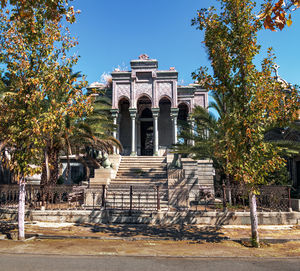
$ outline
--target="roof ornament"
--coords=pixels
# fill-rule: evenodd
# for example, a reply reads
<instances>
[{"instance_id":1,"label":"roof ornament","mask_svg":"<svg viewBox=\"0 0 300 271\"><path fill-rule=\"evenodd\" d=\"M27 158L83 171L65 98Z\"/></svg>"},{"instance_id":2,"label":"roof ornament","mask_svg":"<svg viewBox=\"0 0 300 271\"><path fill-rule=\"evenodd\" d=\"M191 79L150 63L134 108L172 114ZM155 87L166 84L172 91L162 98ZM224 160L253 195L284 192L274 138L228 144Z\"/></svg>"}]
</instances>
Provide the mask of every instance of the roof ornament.
<instances>
[{"instance_id":1,"label":"roof ornament","mask_svg":"<svg viewBox=\"0 0 300 271\"><path fill-rule=\"evenodd\" d=\"M275 79L278 83L282 84L285 88L289 88L290 86L290 84L282 78L279 75L278 71L280 67L279 65L275 63L272 67L275 73Z\"/></svg>"},{"instance_id":2,"label":"roof ornament","mask_svg":"<svg viewBox=\"0 0 300 271\"><path fill-rule=\"evenodd\" d=\"M149 58L150 57L146 54L141 54L139 57L140 60L148 60Z\"/></svg>"},{"instance_id":3,"label":"roof ornament","mask_svg":"<svg viewBox=\"0 0 300 271\"><path fill-rule=\"evenodd\" d=\"M278 69L281 67L279 65L275 63L272 67L274 70L275 74L275 78L278 79L279 77Z\"/></svg>"}]
</instances>

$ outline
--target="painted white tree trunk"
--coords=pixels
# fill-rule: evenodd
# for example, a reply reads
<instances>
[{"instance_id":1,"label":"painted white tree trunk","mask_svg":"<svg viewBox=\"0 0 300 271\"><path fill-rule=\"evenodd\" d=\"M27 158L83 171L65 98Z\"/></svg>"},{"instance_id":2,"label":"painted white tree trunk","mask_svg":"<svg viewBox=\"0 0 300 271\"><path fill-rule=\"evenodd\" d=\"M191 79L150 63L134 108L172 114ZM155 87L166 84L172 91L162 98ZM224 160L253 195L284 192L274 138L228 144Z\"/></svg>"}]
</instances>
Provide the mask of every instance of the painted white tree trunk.
<instances>
[{"instance_id":1,"label":"painted white tree trunk","mask_svg":"<svg viewBox=\"0 0 300 271\"><path fill-rule=\"evenodd\" d=\"M25 193L26 195L25 188L25 181L23 177L21 177L19 187L19 196L18 215L18 236L19 240L24 240L25 238L24 222L25 218Z\"/></svg>"},{"instance_id":2,"label":"painted white tree trunk","mask_svg":"<svg viewBox=\"0 0 300 271\"><path fill-rule=\"evenodd\" d=\"M47 186L49 183L50 177L50 173L49 160L49 156L47 151L47 147L46 147L44 155L45 155L45 162L46 172L46 176Z\"/></svg>"},{"instance_id":3,"label":"painted white tree trunk","mask_svg":"<svg viewBox=\"0 0 300 271\"><path fill-rule=\"evenodd\" d=\"M256 199L256 195L251 191L249 195L250 211L251 229L252 241L252 245L256 247L259 247L259 242L258 225L257 210Z\"/></svg>"}]
</instances>

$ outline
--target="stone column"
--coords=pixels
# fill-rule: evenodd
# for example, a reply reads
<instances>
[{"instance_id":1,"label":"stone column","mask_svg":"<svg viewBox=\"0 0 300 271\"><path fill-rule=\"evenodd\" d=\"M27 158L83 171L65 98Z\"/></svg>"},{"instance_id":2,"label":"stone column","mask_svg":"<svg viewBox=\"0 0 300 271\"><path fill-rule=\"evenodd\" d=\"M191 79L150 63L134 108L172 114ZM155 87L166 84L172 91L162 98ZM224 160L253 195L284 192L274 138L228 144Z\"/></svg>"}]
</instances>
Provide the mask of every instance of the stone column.
<instances>
[{"instance_id":1,"label":"stone column","mask_svg":"<svg viewBox=\"0 0 300 271\"><path fill-rule=\"evenodd\" d=\"M132 108L130 109L129 110L132 124L132 134L131 132L132 136L131 149L131 154L129 155L134 156L136 156L136 117L137 109Z\"/></svg>"},{"instance_id":2,"label":"stone column","mask_svg":"<svg viewBox=\"0 0 300 271\"><path fill-rule=\"evenodd\" d=\"M173 144L177 144L177 121L178 113L179 109L177 108L171 108L171 117L172 121L173 135Z\"/></svg>"},{"instance_id":3,"label":"stone column","mask_svg":"<svg viewBox=\"0 0 300 271\"><path fill-rule=\"evenodd\" d=\"M112 109L110 110L113 118L113 123L114 125L113 136L116 140L117 138L117 132L118 128L117 123L119 110L117 109ZM118 151L116 147L114 145L113 150L114 154L117 154L117 150Z\"/></svg>"},{"instance_id":4,"label":"stone column","mask_svg":"<svg viewBox=\"0 0 300 271\"><path fill-rule=\"evenodd\" d=\"M195 122L194 118L190 117L189 116L188 120L190 128L191 135L194 136L195 134L194 130L195 126ZM190 143L193 147L195 145L195 141L194 140L190 140L189 145Z\"/></svg>"},{"instance_id":5,"label":"stone column","mask_svg":"<svg viewBox=\"0 0 300 271\"><path fill-rule=\"evenodd\" d=\"M153 150L154 156L158 156L159 141L158 130L158 124L159 108L152 108L153 121L153 125L154 141L154 148Z\"/></svg>"}]
</instances>

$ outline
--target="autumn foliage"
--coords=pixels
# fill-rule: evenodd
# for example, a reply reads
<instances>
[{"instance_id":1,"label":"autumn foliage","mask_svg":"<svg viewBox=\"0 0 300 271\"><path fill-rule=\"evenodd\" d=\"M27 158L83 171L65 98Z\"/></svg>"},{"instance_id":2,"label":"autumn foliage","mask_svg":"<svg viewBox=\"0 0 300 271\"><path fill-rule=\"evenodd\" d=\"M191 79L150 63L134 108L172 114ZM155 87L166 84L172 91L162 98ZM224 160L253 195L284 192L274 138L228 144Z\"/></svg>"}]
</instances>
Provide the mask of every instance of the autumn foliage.
<instances>
[{"instance_id":1,"label":"autumn foliage","mask_svg":"<svg viewBox=\"0 0 300 271\"><path fill-rule=\"evenodd\" d=\"M251 212L251 217L258 222L255 213L255 194L260 192L258 188L260 184L265 184L267 175L285 166L285 161L280 155L282 148L264 140L265 132L272 127L285 127L296 119L300 103L298 90L295 86L280 83L271 72L276 61L271 49L259 67L254 66L254 58L259 52L260 47L257 41L257 33L263 26L260 18L255 15L254 9L256 5L255 1L247 0L219 0L221 8L219 12L213 8L199 10L197 16L192 22L198 29L206 31L204 41L212 67L213 73L208 73L206 68L200 68L198 72L194 73L194 77L200 84L218 97L222 97L224 113L217 123L218 131L222 131L222 137L216 137L212 145L214 155L223 166L225 174L232 177L234 181L244 183L249 189ZM253 240L258 240L257 233L253 235Z\"/></svg>"},{"instance_id":2,"label":"autumn foliage","mask_svg":"<svg viewBox=\"0 0 300 271\"><path fill-rule=\"evenodd\" d=\"M47 173L53 168L58 161L52 161L49 157L49 150L55 149L57 135L68 134L68 120L79 118L91 109L91 102L83 92L87 83L84 79L77 82L77 78L71 76L72 67L78 62L78 56L70 54L70 50L76 46L77 42L70 34L68 28L63 26L61 22L63 18L72 23L75 19L75 13L73 7L69 6L67 0L14 0L6 1L1 1L2 8L0 12L0 60L5 74L9 79L8 91L0 101L0 131L1 147L10 153L10 159L5 160L10 168L19 178L20 187L19 196L19 238L24 239L24 215L25 193L25 181L26 177L41 171L42 165L47 165ZM49 174L47 174L47 183L49 180Z\"/></svg>"},{"instance_id":3,"label":"autumn foliage","mask_svg":"<svg viewBox=\"0 0 300 271\"><path fill-rule=\"evenodd\" d=\"M291 27L292 23L292 19L291 12L294 11L300 7L300 1L298 0L287 0L289 1L280 0L276 1L266 0L266 2L263 6L262 12L259 14L258 18L262 20L263 20L265 28L274 31L277 29L282 30L286 25Z\"/></svg>"}]
</instances>

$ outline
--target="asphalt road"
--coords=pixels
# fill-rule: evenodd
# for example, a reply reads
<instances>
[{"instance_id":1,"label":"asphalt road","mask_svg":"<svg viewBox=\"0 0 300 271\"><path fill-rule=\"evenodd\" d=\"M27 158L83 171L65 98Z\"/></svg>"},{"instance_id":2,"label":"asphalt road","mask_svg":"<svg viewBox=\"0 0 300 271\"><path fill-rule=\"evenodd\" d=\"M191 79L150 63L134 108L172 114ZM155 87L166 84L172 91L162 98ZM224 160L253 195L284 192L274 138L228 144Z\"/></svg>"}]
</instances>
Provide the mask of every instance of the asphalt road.
<instances>
[{"instance_id":1,"label":"asphalt road","mask_svg":"<svg viewBox=\"0 0 300 271\"><path fill-rule=\"evenodd\" d=\"M136 271L146 271L150 270L161 271L159 270L168 271L190 271L200 270L215 271L219 270L226 271L232 271L236 270L241 271L279 270L300 271L300 259L293 259L289 258L285 259L271 258L273 259L255 258L181 258L137 257L103 256L59 256L37 255L23 255L15 254L3 255L0 255L0 270L11 271L57 271L61 270L68 271L75 271L79 270L89 271L93 270L108 271L125 270Z\"/></svg>"}]
</instances>

